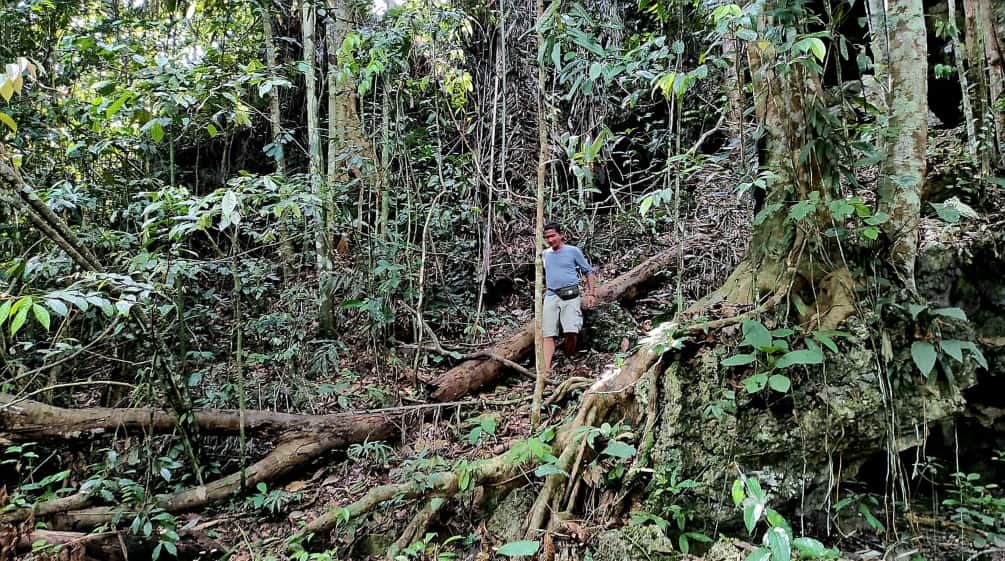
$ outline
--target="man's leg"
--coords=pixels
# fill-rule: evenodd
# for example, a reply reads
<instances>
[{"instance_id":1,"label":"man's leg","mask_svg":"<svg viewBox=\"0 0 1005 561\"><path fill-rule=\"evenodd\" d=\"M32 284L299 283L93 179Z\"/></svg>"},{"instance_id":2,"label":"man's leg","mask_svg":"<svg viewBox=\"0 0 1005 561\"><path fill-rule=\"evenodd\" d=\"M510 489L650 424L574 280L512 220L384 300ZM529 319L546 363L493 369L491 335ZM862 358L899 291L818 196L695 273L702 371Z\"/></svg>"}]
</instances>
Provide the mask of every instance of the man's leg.
<instances>
[{"instance_id":1,"label":"man's leg","mask_svg":"<svg viewBox=\"0 0 1005 561\"><path fill-rule=\"evenodd\" d=\"M547 373L551 371L551 366L552 360L555 350L555 337L544 337L544 352L545 372Z\"/></svg>"},{"instance_id":2,"label":"man's leg","mask_svg":"<svg viewBox=\"0 0 1005 561\"><path fill-rule=\"evenodd\" d=\"M574 356L576 352L577 338L577 333L564 333L564 352L566 356L570 358Z\"/></svg>"},{"instance_id":3,"label":"man's leg","mask_svg":"<svg viewBox=\"0 0 1005 561\"><path fill-rule=\"evenodd\" d=\"M558 337L558 329L561 311L559 303L560 299L554 295L545 296L543 308L542 329L545 364L545 375L551 372L551 366L556 344L554 339Z\"/></svg>"},{"instance_id":4,"label":"man's leg","mask_svg":"<svg viewBox=\"0 0 1005 561\"><path fill-rule=\"evenodd\" d=\"M564 335L564 349L566 357L571 359L575 354L576 350L577 336L582 327L583 321L581 306L581 299L578 297L571 300L561 302L561 313L560 313L562 328Z\"/></svg>"}]
</instances>

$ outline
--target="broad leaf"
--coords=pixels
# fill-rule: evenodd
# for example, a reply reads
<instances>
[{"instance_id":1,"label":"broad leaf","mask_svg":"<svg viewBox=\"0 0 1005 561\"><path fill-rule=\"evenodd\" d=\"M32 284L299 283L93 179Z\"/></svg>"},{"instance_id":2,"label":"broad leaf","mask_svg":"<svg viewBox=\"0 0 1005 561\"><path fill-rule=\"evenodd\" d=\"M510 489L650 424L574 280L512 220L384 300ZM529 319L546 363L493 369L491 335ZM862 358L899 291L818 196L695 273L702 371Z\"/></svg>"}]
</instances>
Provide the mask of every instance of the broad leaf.
<instances>
[{"instance_id":1,"label":"broad leaf","mask_svg":"<svg viewBox=\"0 0 1005 561\"><path fill-rule=\"evenodd\" d=\"M496 550L496 554L510 557L529 556L536 554L540 546L540 541L528 541L518 541L507 543Z\"/></svg>"},{"instance_id":2,"label":"broad leaf","mask_svg":"<svg viewBox=\"0 0 1005 561\"><path fill-rule=\"evenodd\" d=\"M935 365L937 355L934 347L931 343L924 341L914 341L911 347L911 354L912 358L919 369L924 376L928 377Z\"/></svg>"},{"instance_id":3,"label":"broad leaf","mask_svg":"<svg viewBox=\"0 0 1005 561\"><path fill-rule=\"evenodd\" d=\"M754 320L745 320L742 324L742 330L744 337L743 344L751 346L758 349L770 347L772 343L772 338L770 333L766 327L758 321Z\"/></svg>"},{"instance_id":4,"label":"broad leaf","mask_svg":"<svg viewBox=\"0 0 1005 561\"><path fill-rule=\"evenodd\" d=\"M602 453L602 454L621 459L628 458L634 456L636 452L636 448L632 445L616 440L610 440Z\"/></svg>"},{"instance_id":5,"label":"broad leaf","mask_svg":"<svg viewBox=\"0 0 1005 561\"><path fill-rule=\"evenodd\" d=\"M50 327L50 315L48 310L44 307L35 303L32 307L33 313L37 321L48 331Z\"/></svg>"},{"instance_id":6,"label":"broad leaf","mask_svg":"<svg viewBox=\"0 0 1005 561\"><path fill-rule=\"evenodd\" d=\"M965 322L968 321L966 314L962 309L955 307L948 307L946 308L938 308L932 311L936 314L942 316L960 320Z\"/></svg>"},{"instance_id":7,"label":"broad leaf","mask_svg":"<svg viewBox=\"0 0 1005 561\"><path fill-rule=\"evenodd\" d=\"M0 122L7 126L12 132L16 134L17 130L17 125L15 121L7 114L3 112L0 112Z\"/></svg>"},{"instance_id":8,"label":"broad leaf","mask_svg":"<svg viewBox=\"0 0 1005 561\"><path fill-rule=\"evenodd\" d=\"M727 358L722 361L720 365L729 367L746 365L754 362L755 358L754 354L738 354Z\"/></svg>"},{"instance_id":9,"label":"broad leaf","mask_svg":"<svg viewBox=\"0 0 1005 561\"><path fill-rule=\"evenodd\" d=\"M818 347L804 349L788 352L779 359L775 364L775 368L786 368L793 365L804 365L819 364L823 363L823 355L822 350Z\"/></svg>"},{"instance_id":10,"label":"broad leaf","mask_svg":"<svg viewBox=\"0 0 1005 561\"><path fill-rule=\"evenodd\" d=\"M771 554L771 561L790 561L791 557L791 546L788 535L784 529L780 527L774 527L766 535Z\"/></svg>"},{"instance_id":11,"label":"broad leaf","mask_svg":"<svg viewBox=\"0 0 1005 561\"><path fill-rule=\"evenodd\" d=\"M791 387L791 380L786 376L779 374L771 375L768 381L768 385L774 390L781 393L787 393Z\"/></svg>"},{"instance_id":12,"label":"broad leaf","mask_svg":"<svg viewBox=\"0 0 1005 561\"><path fill-rule=\"evenodd\" d=\"M815 559L824 557L826 554L826 547L819 541L815 539L806 537L793 539L792 544L798 552L801 558L806 558Z\"/></svg>"},{"instance_id":13,"label":"broad leaf","mask_svg":"<svg viewBox=\"0 0 1005 561\"><path fill-rule=\"evenodd\" d=\"M941 350L953 358L958 362L963 362L963 341L957 340L942 340L939 345Z\"/></svg>"},{"instance_id":14,"label":"broad leaf","mask_svg":"<svg viewBox=\"0 0 1005 561\"><path fill-rule=\"evenodd\" d=\"M770 556L770 551L764 547L760 547L751 553L746 557L745 561L767 561Z\"/></svg>"}]
</instances>

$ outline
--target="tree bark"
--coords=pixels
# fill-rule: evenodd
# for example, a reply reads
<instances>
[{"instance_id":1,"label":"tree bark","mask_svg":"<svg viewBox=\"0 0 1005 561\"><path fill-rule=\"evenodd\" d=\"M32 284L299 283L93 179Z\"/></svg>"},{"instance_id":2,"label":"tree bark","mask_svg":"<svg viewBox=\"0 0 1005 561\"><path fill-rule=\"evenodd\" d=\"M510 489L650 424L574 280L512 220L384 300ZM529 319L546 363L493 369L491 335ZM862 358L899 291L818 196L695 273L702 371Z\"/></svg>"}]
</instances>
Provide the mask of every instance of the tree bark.
<instances>
[{"instance_id":1,"label":"tree bark","mask_svg":"<svg viewBox=\"0 0 1005 561\"><path fill-rule=\"evenodd\" d=\"M536 378L531 413L531 429L534 430L539 422L542 398L548 372L545 367L543 325L544 273L543 269L544 229L544 204L546 169L548 157L548 151L544 93L545 83L544 63L538 60L537 122L538 128L539 156L537 176L535 239L534 335ZM539 21L544 17L544 0L537 0L537 16L539 23L537 27L537 39L539 48L543 48L544 40Z\"/></svg>"},{"instance_id":2,"label":"tree bark","mask_svg":"<svg viewBox=\"0 0 1005 561\"><path fill-rule=\"evenodd\" d=\"M159 433L170 433L177 425L177 416L173 412L148 408L93 408L75 409L61 408L30 400L20 400L10 394L0 394L0 436L16 442L23 442L54 439L75 439L120 431L141 430ZM247 409L244 413L244 429L249 436L275 439L322 433L328 435L375 435L388 433L388 427L395 425L398 416L378 413L342 413L327 415L304 415ZM241 427L240 411L235 410L204 410L193 410L194 421L202 433L217 435L237 435Z\"/></svg>"},{"instance_id":3,"label":"tree bark","mask_svg":"<svg viewBox=\"0 0 1005 561\"><path fill-rule=\"evenodd\" d=\"M878 192L881 210L890 215L890 220L883 226L891 244L890 261L905 286L913 290L915 286L914 275L920 217L920 192L925 180L926 164L925 155L928 131L927 78L927 39L922 0L888 0L887 31L890 37L889 68L890 81L888 125L894 136L888 146L888 156L881 173Z\"/></svg>"},{"instance_id":4,"label":"tree bark","mask_svg":"<svg viewBox=\"0 0 1005 561\"><path fill-rule=\"evenodd\" d=\"M995 24L995 16L991 0L978 0L978 24L983 42L985 59L987 64L988 81L990 100L990 111L994 125L995 165L1000 168L1005 168L1005 109L1002 105L1005 101L1005 64L1001 39L998 36Z\"/></svg>"},{"instance_id":5,"label":"tree bark","mask_svg":"<svg viewBox=\"0 0 1005 561\"><path fill-rule=\"evenodd\" d=\"M504 371L503 365L493 360L484 361L466 361L446 372L432 384L437 388L432 394L432 398L440 402L451 401L474 391L498 379ZM654 256L635 268L613 280L598 287L596 296L599 303L617 301L631 301L639 295L645 284L656 275L675 263L678 249L672 248ZM515 362L522 360L534 349L535 322L530 322L524 328L490 349L489 354L499 356Z\"/></svg>"},{"instance_id":6,"label":"tree bark","mask_svg":"<svg viewBox=\"0 0 1005 561\"><path fill-rule=\"evenodd\" d=\"M285 179L287 175L285 152L285 146L283 139L282 118L279 95L280 89L274 86L270 91L269 97L270 119L274 157L276 164L276 174ZM278 75L278 68L270 2L266 0L263 4L261 10L266 51L266 62L269 75L274 77ZM284 275L287 280L291 279L293 275L292 267L294 260L295 254L287 225L287 219L285 215L278 219L281 241L280 249L282 254Z\"/></svg>"}]
</instances>

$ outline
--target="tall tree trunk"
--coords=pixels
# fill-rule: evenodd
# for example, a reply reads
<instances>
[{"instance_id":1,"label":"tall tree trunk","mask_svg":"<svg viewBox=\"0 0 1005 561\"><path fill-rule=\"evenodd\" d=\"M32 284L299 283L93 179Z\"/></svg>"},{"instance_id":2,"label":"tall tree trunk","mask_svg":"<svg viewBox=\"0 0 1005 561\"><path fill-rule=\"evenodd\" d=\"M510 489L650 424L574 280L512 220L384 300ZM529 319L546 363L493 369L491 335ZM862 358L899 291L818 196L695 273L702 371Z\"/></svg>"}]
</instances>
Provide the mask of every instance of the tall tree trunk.
<instances>
[{"instance_id":1,"label":"tall tree trunk","mask_svg":"<svg viewBox=\"0 0 1005 561\"><path fill-rule=\"evenodd\" d=\"M995 24L995 17L991 0L978 0L978 8L977 21L980 35L983 40L984 54L987 65L988 81L988 88L991 119L995 127L993 142L995 149L995 165L999 168L1005 168L1005 109L1002 104L1005 103L1005 62L1003 58L1002 42L998 36Z\"/></svg>"},{"instance_id":2,"label":"tall tree trunk","mask_svg":"<svg viewBox=\"0 0 1005 561\"><path fill-rule=\"evenodd\" d=\"M276 164L276 174L284 180L287 175L285 152L285 146L283 140L282 118L279 98L280 88L273 87L270 91L269 99L272 140ZM266 51L266 62L269 75L274 77L278 75L278 67L271 11L268 0L262 2L261 10ZM280 249L282 254L284 275L288 281L293 275L292 266L294 262L295 254L287 225L288 220L285 215L278 219L281 241Z\"/></svg>"},{"instance_id":3,"label":"tall tree trunk","mask_svg":"<svg viewBox=\"0 0 1005 561\"><path fill-rule=\"evenodd\" d=\"M534 287L535 319L535 365L537 377L533 396L531 424L532 429L539 425L541 404L546 378L549 374L545 368L543 325L543 310L544 288L543 261L544 235L543 237L545 176L548 152L544 94L545 76L543 64L539 60L538 65L537 119L539 136L539 158L537 174L536 216L535 239L535 283ZM544 0L537 0L537 34L538 46L543 45L544 39L539 26L544 14Z\"/></svg>"},{"instance_id":4,"label":"tall tree trunk","mask_svg":"<svg viewBox=\"0 0 1005 561\"><path fill-rule=\"evenodd\" d=\"M978 158L977 138L974 113L971 99L969 83L965 62L966 58L966 51L960 40L960 31L957 25L956 0L948 0L948 17L952 26L951 37L955 65L961 88L963 113L967 135L968 150L972 159L976 162Z\"/></svg>"},{"instance_id":5,"label":"tall tree trunk","mask_svg":"<svg viewBox=\"0 0 1005 561\"><path fill-rule=\"evenodd\" d=\"M979 0L963 0L965 42L966 56L968 63L968 82L972 85L974 92L973 99L977 101L974 108L975 128L978 136L981 140L980 160L982 174L986 175L989 171L991 161L989 147L992 133L990 116L991 108L989 101L987 67L983 48L984 37L981 32L979 13Z\"/></svg>"},{"instance_id":6,"label":"tall tree trunk","mask_svg":"<svg viewBox=\"0 0 1005 561\"><path fill-rule=\"evenodd\" d=\"M317 14L313 0L301 0L300 5L304 35L305 80L307 89L308 117L308 156L310 161L308 171L311 181L311 191L318 200L318 215L316 220L315 247L318 257L319 291L319 322L324 333L333 333L335 329L334 316L335 307L333 291L334 267L332 257L332 240L330 208L330 187L326 181L321 146L321 121L318 110L318 61L316 40Z\"/></svg>"},{"instance_id":7,"label":"tall tree trunk","mask_svg":"<svg viewBox=\"0 0 1005 561\"><path fill-rule=\"evenodd\" d=\"M920 218L920 192L925 180L926 164L925 156L928 130L927 81L927 40L922 0L888 0L888 12L886 32L890 38L889 51L889 108L888 126L893 135L879 181L879 194L880 208L891 216L884 226L891 243L890 260L906 287L914 289L914 266L917 253L918 229Z\"/></svg>"}]
</instances>

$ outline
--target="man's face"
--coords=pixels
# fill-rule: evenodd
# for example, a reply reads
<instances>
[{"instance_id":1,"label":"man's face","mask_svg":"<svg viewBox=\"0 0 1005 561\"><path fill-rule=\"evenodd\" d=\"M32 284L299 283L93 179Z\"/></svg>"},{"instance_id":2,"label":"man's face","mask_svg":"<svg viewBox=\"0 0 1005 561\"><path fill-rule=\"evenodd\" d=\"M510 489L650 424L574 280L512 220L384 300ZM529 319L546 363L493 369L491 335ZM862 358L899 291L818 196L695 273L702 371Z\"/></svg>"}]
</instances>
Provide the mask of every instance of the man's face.
<instances>
[{"instance_id":1,"label":"man's face","mask_svg":"<svg viewBox=\"0 0 1005 561\"><path fill-rule=\"evenodd\" d=\"M553 249L557 249L561 245L562 241L562 235L558 232L552 229L544 230L544 238L548 246Z\"/></svg>"}]
</instances>

